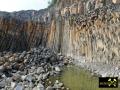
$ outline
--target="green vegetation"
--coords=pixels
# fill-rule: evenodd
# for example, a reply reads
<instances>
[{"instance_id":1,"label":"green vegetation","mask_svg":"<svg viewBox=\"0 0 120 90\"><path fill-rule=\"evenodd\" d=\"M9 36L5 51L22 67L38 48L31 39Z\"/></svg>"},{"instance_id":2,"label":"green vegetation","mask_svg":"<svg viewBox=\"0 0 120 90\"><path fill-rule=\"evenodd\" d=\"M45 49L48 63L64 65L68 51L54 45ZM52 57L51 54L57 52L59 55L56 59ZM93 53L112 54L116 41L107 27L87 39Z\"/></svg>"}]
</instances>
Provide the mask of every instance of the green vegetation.
<instances>
[{"instance_id":1,"label":"green vegetation","mask_svg":"<svg viewBox=\"0 0 120 90\"><path fill-rule=\"evenodd\" d=\"M99 88L98 86L99 82L98 81L98 77L92 77L88 71L78 68L72 67L68 68L65 69L63 74L61 80L65 85L65 86L70 88L70 90L120 90L120 88Z\"/></svg>"},{"instance_id":2,"label":"green vegetation","mask_svg":"<svg viewBox=\"0 0 120 90\"><path fill-rule=\"evenodd\" d=\"M49 6L47 7L51 7L55 5L59 0L51 0L48 2Z\"/></svg>"}]
</instances>

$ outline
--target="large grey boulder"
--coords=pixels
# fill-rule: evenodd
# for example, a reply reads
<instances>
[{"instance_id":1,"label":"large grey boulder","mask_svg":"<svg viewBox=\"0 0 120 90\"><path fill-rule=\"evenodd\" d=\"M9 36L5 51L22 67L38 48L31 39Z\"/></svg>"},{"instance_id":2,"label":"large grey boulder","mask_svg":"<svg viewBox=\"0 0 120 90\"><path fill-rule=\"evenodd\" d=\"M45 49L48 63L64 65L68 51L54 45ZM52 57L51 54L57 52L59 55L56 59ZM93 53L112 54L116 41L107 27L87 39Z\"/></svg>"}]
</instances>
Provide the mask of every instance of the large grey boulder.
<instances>
[{"instance_id":1,"label":"large grey boulder","mask_svg":"<svg viewBox=\"0 0 120 90\"><path fill-rule=\"evenodd\" d=\"M48 90L53 90L53 87L51 86L49 86L45 89Z\"/></svg>"},{"instance_id":2,"label":"large grey boulder","mask_svg":"<svg viewBox=\"0 0 120 90\"><path fill-rule=\"evenodd\" d=\"M0 89L4 88L6 85L5 80L1 80L3 81L0 81Z\"/></svg>"},{"instance_id":3,"label":"large grey boulder","mask_svg":"<svg viewBox=\"0 0 120 90\"><path fill-rule=\"evenodd\" d=\"M24 87L19 83L15 88L14 90L24 90Z\"/></svg>"},{"instance_id":4,"label":"large grey boulder","mask_svg":"<svg viewBox=\"0 0 120 90\"><path fill-rule=\"evenodd\" d=\"M37 90L45 90L45 88L40 82L37 86Z\"/></svg>"},{"instance_id":5,"label":"large grey boulder","mask_svg":"<svg viewBox=\"0 0 120 90\"><path fill-rule=\"evenodd\" d=\"M59 66L55 66L55 71L60 72L61 70Z\"/></svg>"},{"instance_id":6,"label":"large grey boulder","mask_svg":"<svg viewBox=\"0 0 120 90\"><path fill-rule=\"evenodd\" d=\"M15 82L11 82L11 89L14 89L16 85L16 83Z\"/></svg>"},{"instance_id":7,"label":"large grey boulder","mask_svg":"<svg viewBox=\"0 0 120 90\"><path fill-rule=\"evenodd\" d=\"M31 82L33 79L32 75L27 75L26 78L27 81Z\"/></svg>"},{"instance_id":8,"label":"large grey boulder","mask_svg":"<svg viewBox=\"0 0 120 90\"><path fill-rule=\"evenodd\" d=\"M44 72L44 68L42 67L38 67L37 70L37 74L42 74L40 73Z\"/></svg>"}]
</instances>

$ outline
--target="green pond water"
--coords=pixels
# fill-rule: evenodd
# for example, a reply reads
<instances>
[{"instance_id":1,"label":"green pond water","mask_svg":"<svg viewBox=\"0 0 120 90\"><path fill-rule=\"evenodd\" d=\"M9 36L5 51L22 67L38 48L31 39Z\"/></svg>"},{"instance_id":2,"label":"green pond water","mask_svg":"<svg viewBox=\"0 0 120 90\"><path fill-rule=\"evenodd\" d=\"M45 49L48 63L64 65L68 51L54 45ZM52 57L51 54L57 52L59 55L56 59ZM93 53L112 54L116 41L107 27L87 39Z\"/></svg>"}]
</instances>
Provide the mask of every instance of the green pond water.
<instances>
[{"instance_id":1,"label":"green pond water","mask_svg":"<svg viewBox=\"0 0 120 90\"><path fill-rule=\"evenodd\" d=\"M70 67L64 68L63 72L61 76L62 77L57 77L53 79L52 77L53 81L55 79L57 79L64 83L65 87L69 87L70 89L71 90L120 90L120 88L99 88L99 78L98 77L94 77L90 74L91 73L83 69L76 67L72 67L74 66Z\"/></svg>"}]
</instances>

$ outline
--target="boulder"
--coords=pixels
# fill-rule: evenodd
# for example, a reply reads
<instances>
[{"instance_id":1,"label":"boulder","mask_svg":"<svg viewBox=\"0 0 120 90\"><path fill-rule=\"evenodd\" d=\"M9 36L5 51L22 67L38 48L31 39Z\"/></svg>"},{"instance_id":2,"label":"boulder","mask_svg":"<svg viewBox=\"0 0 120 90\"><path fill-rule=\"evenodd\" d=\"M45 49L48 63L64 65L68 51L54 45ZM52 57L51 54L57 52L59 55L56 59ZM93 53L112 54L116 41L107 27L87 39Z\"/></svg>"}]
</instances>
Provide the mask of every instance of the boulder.
<instances>
[{"instance_id":1,"label":"boulder","mask_svg":"<svg viewBox=\"0 0 120 90\"><path fill-rule=\"evenodd\" d=\"M31 81L29 84L30 89L31 87L32 89L34 85Z\"/></svg>"},{"instance_id":2,"label":"boulder","mask_svg":"<svg viewBox=\"0 0 120 90\"><path fill-rule=\"evenodd\" d=\"M27 75L22 75L21 78L23 81L26 79Z\"/></svg>"},{"instance_id":3,"label":"boulder","mask_svg":"<svg viewBox=\"0 0 120 90\"><path fill-rule=\"evenodd\" d=\"M41 74L37 77L35 77L39 80L38 81L42 79L43 77L43 75Z\"/></svg>"},{"instance_id":4,"label":"boulder","mask_svg":"<svg viewBox=\"0 0 120 90\"><path fill-rule=\"evenodd\" d=\"M61 87L65 84L62 83L57 84Z\"/></svg>"},{"instance_id":5,"label":"boulder","mask_svg":"<svg viewBox=\"0 0 120 90\"><path fill-rule=\"evenodd\" d=\"M53 90L53 87L51 86L49 86L45 89L48 90Z\"/></svg>"},{"instance_id":6,"label":"boulder","mask_svg":"<svg viewBox=\"0 0 120 90\"><path fill-rule=\"evenodd\" d=\"M16 83L15 82L11 82L11 88L14 89L16 85Z\"/></svg>"},{"instance_id":7,"label":"boulder","mask_svg":"<svg viewBox=\"0 0 120 90\"><path fill-rule=\"evenodd\" d=\"M27 75L26 78L27 81L31 82L33 79L32 75Z\"/></svg>"},{"instance_id":8,"label":"boulder","mask_svg":"<svg viewBox=\"0 0 120 90\"><path fill-rule=\"evenodd\" d=\"M10 57L9 60L11 62L12 62L16 59L14 57Z\"/></svg>"},{"instance_id":9,"label":"boulder","mask_svg":"<svg viewBox=\"0 0 120 90\"><path fill-rule=\"evenodd\" d=\"M55 84L58 84L60 82L57 80L56 79Z\"/></svg>"},{"instance_id":10,"label":"boulder","mask_svg":"<svg viewBox=\"0 0 120 90\"><path fill-rule=\"evenodd\" d=\"M15 88L14 90L24 90L24 87L20 84L18 84Z\"/></svg>"},{"instance_id":11,"label":"boulder","mask_svg":"<svg viewBox=\"0 0 120 90\"><path fill-rule=\"evenodd\" d=\"M60 89L61 88L58 84L54 84L53 88L56 90L56 89Z\"/></svg>"},{"instance_id":12,"label":"boulder","mask_svg":"<svg viewBox=\"0 0 120 90\"><path fill-rule=\"evenodd\" d=\"M13 81L20 82L21 80L21 76L18 74L14 74L14 76L12 78Z\"/></svg>"},{"instance_id":13,"label":"boulder","mask_svg":"<svg viewBox=\"0 0 120 90\"><path fill-rule=\"evenodd\" d=\"M39 67L38 69L37 67L37 74L41 74L43 71L44 73L44 71L43 67Z\"/></svg>"},{"instance_id":14,"label":"boulder","mask_svg":"<svg viewBox=\"0 0 120 90\"><path fill-rule=\"evenodd\" d=\"M0 89L4 88L6 85L5 80L1 80L3 81L0 81Z\"/></svg>"},{"instance_id":15,"label":"boulder","mask_svg":"<svg viewBox=\"0 0 120 90\"><path fill-rule=\"evenodd\" d=\"M55 71L60 72L61 70L59 66L55 66Z\"/></svg>"},{"instance_id":16,"label":"boulder","mask_svg":"<svg viewBox=\"0 0 120 90\"><path fill-rule=\"evenodd\" d=\"M41 90L36 87L34 87L33 90ZM28 90L29 90L29 89L28 88Z\"/></svg>"},{"instance_id":17,"label":"boulder","mask_svg":"<svg viewBox=\"0 0 120 90\"><path fill-rule=\"evenodd\" d=\"M47 78L49 74L49 72L44 74L43 75L43 80Z\"/></svg>"},{"instance_id":18,"label":"boulder","mask_svg":"<svg viewBox=\"0 0 120 90\"><path fill-rule=\"evenodd\" d=\"M37 86L37 90L45 90L45 88L40 82Z\"/></svg>"}]
</instances>

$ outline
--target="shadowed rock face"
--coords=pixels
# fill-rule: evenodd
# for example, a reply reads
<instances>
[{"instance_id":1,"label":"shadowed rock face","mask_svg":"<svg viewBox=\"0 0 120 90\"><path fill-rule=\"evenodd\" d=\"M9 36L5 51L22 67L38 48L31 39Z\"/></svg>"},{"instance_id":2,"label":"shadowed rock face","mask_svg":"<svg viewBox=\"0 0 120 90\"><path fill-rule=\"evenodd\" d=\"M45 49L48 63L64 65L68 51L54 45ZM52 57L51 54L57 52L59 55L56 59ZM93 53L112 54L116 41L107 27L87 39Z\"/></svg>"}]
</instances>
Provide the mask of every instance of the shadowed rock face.
<instances>
[{"instance_id":1,"label":"shadowed rock face","mask_svg":"<svg viewBox=\"0 0 120 90\"><path fill-rule=\"evenodd\" d=\"M99 13L95 12L95 15L94 12L87 16L82 16L78 13L75 14L77 15L71 15L66 17L65 15L63 16L57 13L55 13L55 8L52 12L48 18L50 20L48 25L47 21L43 23L43 18L46 18L46 12L39 15L39 12L35 11L34 13L27 15L31 15L31 17L27 16L30 18L25 19L25 16L27 12L22 13L18 12L17 14L13 13L6 13L6 16L1 16L1 13L0 16L0 51L8 50L17 51L21 51L30 49L32 47L36 47L40 45L52 48L52 49L65 55L73 57L77 59L82 55L86 57L86 60L91 62L94 61L94 62L98 61L108 63L119 64L118 62L120 58L120 28L120 23L119 25L120 19L120 13L118 12L113 12L115 11L110 12L109 9L108 9L104 11L104 7L103 9L99 10ZM21 17L19 18L14 18L15 15ZM64 8L59 9L63 11ZM38 13L38 18L33 16L37 16ZM80 0L76 1L77 2Z\"/></svg>"},{"instance_id":2,"label":"shadowed rock face","mask_svg":"<svg viewBox=\"0 0 120 90\"><path fill-rule=\"evenodd\" d=\"M40 20L43 21L40 15L41 15L42 12L42 16L44 14L41 10L41 12L37 11L21 11L19 12L8 13L6 12L0 12L0 51L8 50L15 51L20 51L27 50L31 47L33 47L37 46L44 43L42 43L44 37L44 33L41 32L45 31L45 26L43 22L40 22Z\"/></svg>"}]
</instances>

